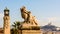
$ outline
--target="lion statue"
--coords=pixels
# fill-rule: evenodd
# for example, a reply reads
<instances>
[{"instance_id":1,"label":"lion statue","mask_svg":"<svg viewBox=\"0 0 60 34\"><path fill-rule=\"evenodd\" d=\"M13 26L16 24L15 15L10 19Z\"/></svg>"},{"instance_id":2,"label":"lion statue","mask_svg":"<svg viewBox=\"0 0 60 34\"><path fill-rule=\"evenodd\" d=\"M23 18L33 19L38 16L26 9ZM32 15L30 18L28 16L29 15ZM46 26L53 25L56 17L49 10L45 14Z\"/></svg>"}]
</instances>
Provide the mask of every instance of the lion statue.
<instances>
[{"instance_id":1,"label":"lion statue","mask_svg":"<svg viewBox=\"0 0 60 34\"><path fill-rule=\"evenodd\" d=\"M20 7L21 13L21 15L24 20L24 22L33 24L38 25L36 19L35 21L35 16L32 16L31 12L26 10L26 7L24 5L21 9Z\"/></svg>"}]
</instances>

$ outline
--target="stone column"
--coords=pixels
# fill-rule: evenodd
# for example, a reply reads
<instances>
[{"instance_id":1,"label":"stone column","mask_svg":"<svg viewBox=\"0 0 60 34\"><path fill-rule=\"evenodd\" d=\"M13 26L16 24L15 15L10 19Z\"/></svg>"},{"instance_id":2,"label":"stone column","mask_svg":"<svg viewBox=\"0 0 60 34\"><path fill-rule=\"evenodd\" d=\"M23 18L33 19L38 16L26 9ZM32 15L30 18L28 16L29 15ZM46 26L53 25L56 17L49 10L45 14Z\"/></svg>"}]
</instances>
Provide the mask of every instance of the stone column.
<instances>
[{"instance_id":1,"label":"stone column","mask_svg":"<svg viewBox=\"0 0 60 34\"><path fill-rule=\"evenodd\" d=\"M4 9L4 18L3 16L4 20L3 28L4 30L4 34L10 34L10 20L9 11L6 7L6 9Z\"/></svg>"}]
</instances>

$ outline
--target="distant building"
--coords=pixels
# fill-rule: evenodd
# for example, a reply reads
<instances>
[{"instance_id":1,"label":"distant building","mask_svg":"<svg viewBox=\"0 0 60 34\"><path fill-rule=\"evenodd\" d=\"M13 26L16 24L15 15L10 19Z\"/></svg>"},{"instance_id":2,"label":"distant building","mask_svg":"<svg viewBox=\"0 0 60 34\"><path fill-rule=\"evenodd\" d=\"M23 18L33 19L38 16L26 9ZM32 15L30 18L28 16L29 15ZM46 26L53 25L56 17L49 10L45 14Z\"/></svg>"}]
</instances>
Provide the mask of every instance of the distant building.
<instances>
[{"instance_id":1,"label":"distant building","mask_svg":"<svg viewBox=\"0 0 60 34\"><path fill-rule=\"evenodd\" d=\"M46 25L41 27L41 29L48 30L56 31L57 29L56 30L57 27L53 25L52 26L50 22L49 24Z\"/></svg>"},{"instance_id":2,"label":"distant building","mask_svg":"<svg viewBox=\"0 0 60 34\"><path fill-rule=\"evenodd\" d=\"M3 34L3 28L0 28L0 34Z\"/></svg>"}]
</instances>

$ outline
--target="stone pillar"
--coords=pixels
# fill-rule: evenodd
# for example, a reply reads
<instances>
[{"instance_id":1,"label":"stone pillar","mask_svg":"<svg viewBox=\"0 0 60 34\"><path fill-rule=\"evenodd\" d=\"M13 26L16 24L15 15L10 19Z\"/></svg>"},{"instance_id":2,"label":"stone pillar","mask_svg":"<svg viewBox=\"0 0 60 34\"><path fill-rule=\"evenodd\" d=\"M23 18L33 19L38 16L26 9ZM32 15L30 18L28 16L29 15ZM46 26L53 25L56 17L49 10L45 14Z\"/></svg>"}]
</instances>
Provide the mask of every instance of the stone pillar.
<instances>
[{"instance_id":1,"label":"stone pillar","mask_svg":"<svg viewBox=\"0 0 60 34\"><path fill-rule=\"evenodd\" d=\"M4 32L4 34L10 34L10 19L9 15L9 11L6 7L6 9L4 9L4 18L3 16L4 22L3 26Z\"/></svg>"}]
</instances>

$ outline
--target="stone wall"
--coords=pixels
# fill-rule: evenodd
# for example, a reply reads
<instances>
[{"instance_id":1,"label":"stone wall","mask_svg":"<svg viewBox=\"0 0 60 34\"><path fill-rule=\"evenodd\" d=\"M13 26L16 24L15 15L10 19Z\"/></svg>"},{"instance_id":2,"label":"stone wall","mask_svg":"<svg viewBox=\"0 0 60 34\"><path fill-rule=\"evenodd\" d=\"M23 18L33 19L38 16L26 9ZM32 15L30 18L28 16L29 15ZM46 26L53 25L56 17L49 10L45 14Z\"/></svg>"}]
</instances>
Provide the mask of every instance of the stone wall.
<instances>
[{"instance_id":1,"label":"stone wall","mask_svg":"<svg viewBox=\"0 0 60 34\"><path fill-rule=\"evenodd\" d=\"M42 32L39 30L23 30L21 31L20 29L20 34L22 33L23 34L40 34Z\"/></svg>"}]
</instances>

